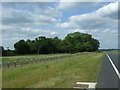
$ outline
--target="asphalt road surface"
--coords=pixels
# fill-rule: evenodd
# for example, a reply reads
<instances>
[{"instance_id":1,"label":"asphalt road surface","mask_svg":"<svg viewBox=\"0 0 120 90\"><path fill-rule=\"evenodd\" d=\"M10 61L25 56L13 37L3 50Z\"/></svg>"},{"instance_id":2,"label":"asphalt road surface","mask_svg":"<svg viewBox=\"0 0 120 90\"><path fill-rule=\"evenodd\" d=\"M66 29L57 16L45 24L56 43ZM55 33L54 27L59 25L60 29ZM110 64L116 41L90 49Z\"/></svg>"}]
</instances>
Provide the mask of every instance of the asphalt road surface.
<instances>
[{"instance_id":1,"label":"asphalt road surface","mask_svg":"<svg viewBox=\"0 0 120 90\"><path fill-rule=\"evenodd\" d=\"M119 67L120 64L120 60L119 62L120 58L120 54L116 53L106 53L104 57L103 63L102 64L100 73L99 78L97 84L98 82L97 87L98 88L119 88L119 90L120 90L120 84L119 79L120 81L120 72L119 74L120 70L120 65Z\"/></svg>"}]
</instances>

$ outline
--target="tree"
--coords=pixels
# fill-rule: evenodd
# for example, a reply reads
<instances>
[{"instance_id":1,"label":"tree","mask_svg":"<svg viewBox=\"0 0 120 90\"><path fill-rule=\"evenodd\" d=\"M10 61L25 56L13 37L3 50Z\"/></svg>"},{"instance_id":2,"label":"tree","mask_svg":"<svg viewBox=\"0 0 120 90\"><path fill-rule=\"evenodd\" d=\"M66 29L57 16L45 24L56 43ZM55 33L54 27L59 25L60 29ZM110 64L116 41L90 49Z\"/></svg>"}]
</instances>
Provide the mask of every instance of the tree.
<instances>
[{"instance_id":1,"label":"tree","mask_svg":"<svg viewBox=\"0 0 120 90\"><path fill-rule=\"evenodd\" d=\"M59 53L62 52L61 48L62 40L57 37L53 37L55 38L50 38L52 43L53 43L54 49L55 49L55 53Z\"/></svg>"},{"instance_id":2,"label":"tree","mask_svg":"<svg viewBox=\"0 0 120 90\"><path fill-rule=\"evenodd\" d=\"M92 50L93 51L97 51L100 43L99 42L97 39L92 38L91 40Z\"/></svg>"},{"instance_id":3,"label":"tree","mask_svg":"<svg viewBox=\"0 0 120 90\"><path fill-rule=\"evenodd\" d=\"M55 53L57 48L56 47L55 43L53 43L53 39L51 38L47 38L43 36L36 38L35 41L35 45L36 49L35 49L37 52L37 54L44 53Z\"/></svg>"},{"instance_id":4,"label":"tree","mask_svg":"<svg viewBox=\"0 0 120 90\"><path fill-rule=\"evenodd\" d=\"M37 53L37 54L42 53L42 50L41 50L45 44L46 40L46 37L42 36L35 39L35 46L36 48L35 49Z\"/></svg>"},{"instance_id":5,"label":"tree","mask_svg":"<svg viewBox=\"0 0 120 90\"><path fill-rule=\"evenodd\" d=\"M14 44L15 50L18 54L32 54L37 53L35 54L46 53L71 53L82 52L86 52L84 51L90 52L98 50L100 42L99 44L99 41L91 37L93 36L89 34L86 34L78 32L73 32L75 33L71 33L69 34L62 40L57 37L52 38L48 38L44 36L37 37L35 40L30 40L28 39L27 41L21 40Z\"/></svg>"},{"instance_id":6,"label":"tree","mask_svg":"<svg viewBox=\"0 0 120 90\"><path fill-rule=\"evenodd\" d=\"M46 38L46 40L41 50L42 50L42 53L55 53L57 49L54 43L53 44L53 40L50 38Z\"/></svg>"},{"instance_id":7,"label":"tree","mask_svg":"<svg viewBox=\"0 0 120 90\"><path fill-rule=\"evenodd\" d=\"M14 44L14 46L15 50L10 50L8 46L8 50L5 50L2 46L0 47L3 55L5 56L8 55L15 55L16 53L19 54L36 54L34 53L38 54L51 53L68 53L85 52L85 51L90 52L97 51L99 47L99 43L100 44L98 40L91 37L93 36L89 34L86 34L78 32L74 32L69 34L62 40L57 37L52 38L48 38L44 36L41 36L34 39L36 40L32 40L28 39L27 41L23 40L20 40Z\"/></svg>"},{"instance_id":8,"label":"tree","mask_svg":"<svg viewBox=\"0 0 120 90\"><path fill-rule=\"evenodd\" d=\"M7 56L7 52L2 45L1 47L0 45L0 55L3 56Z\"/></svg>"},{"instance_id":9,"label":"tree","mask_svg":"<svg viewBox=\"0 0 120 90\"><path fill-rule=\"evenodd\" d=\"M80 42L76 44L75 47L76 52L84 52L85 50L84 44L81 42Z\"/></svg>"},{"instance_id":10,"label":"tree","mask_svg":"<svg viewBox=\"0 0 120 90\"><path fill-rule=\"evenodd\" d=\"M15 55L13 50L10 50L8 47L6 51L3 46L0 46L0 52L1 50L0 55L5 56L11 56Z\"/></svg>"},{"instance_id":11,"label":"tree","mask_svg":"<svg viewBox=\"0 0 120 90\"><path fill-rule=\"evenodd\" d=\"M35 47L36 49L35 44L35 40L31 40L29 39L25 42L29 45L30 49L30 53L33 54L37 53L36 52L36 51Z\"/></svg>"},{"instance_id":12,"label":"tree","mask_svg":"<svg viewBox=\"0 0 120 90\"><path fill-rule=\"evenodd\" d=\"M71 33L66 36L64 40L64 45L66 46L64 46L67 50L65 51L73 53L78 52L84 52L85 51L90 52L98 50L99 44L100 44L99 41L91 37L93 36L89 34L85 34L78 32L73 32L75 33Z\"/></svg>"},{"instance_id":13,"label":"tree","mask_svg":"<svg viewBox=\"0 0 120 90\"><path fill-rule=\"evenodd\" d=\"M16 53L21 54L29 54L30 50L30 48L28 44L23 40L22 40L18 41L18 42L14 44L14 46Z\"/></svg>"}]
</instances>

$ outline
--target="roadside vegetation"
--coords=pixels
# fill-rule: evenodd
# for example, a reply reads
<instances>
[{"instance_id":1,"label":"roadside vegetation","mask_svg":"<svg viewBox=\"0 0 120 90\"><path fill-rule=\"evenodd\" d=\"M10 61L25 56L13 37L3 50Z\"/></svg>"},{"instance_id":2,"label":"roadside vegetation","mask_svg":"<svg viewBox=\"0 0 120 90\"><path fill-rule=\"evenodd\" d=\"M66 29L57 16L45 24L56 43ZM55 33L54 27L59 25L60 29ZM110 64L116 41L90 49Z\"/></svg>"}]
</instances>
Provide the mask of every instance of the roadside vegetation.
<instances>
[{"instance_id":1,"label":"roadside vegetation","mask_svg":"<svg viewBox=\"0 0 120 90\"><path fill-rule=\"evenodd\" d=\"M116 53L120 53L120 50L111 50L110 52Z\"/></svg>"},{"instance_id":2,"label":"roadside vegetation","mask_svg":"<svg viewBox=\"0 0 120 90\"><path fill-rule=\"evenodd\" d=\"M104 53L87 53L89 54L84 54L76 56L74 56L62 59L56 61L44 62L39 64L33 65L17 68L3 70L3 80L2 82L3 88L73 88L75 83L80 81L81 82L96 82L98 78L99 73L102 60L103 54Z\"/></svg>"},{"instance_id":3,"label":"roadside vegetation","mask_svg":"<svg viewBox=\"0 0 120 90\"><path fill-rule=\"evenodd\" d=\"M67 55L67 53L58 53L54 54L44 54L32 55L28 55L14 56L8 56L2 57L1 61L2 59L2 62L9 61L15 61L24 60L22 61L26 60L30 60L35 58L36 59L47 57L51 56L62 55Z\"/></svg>"},{"instance_id":4,"label":"roadside vegetation","mask_svg":"<svg viewBox=\"0 0 120 90\"><path fill-rule=\"evenodd\" d=\"M120 50L109 50L109 49L105 51L102 52L107 52L116 53L120 53Z\"/></svg>"},{"instance_id":5,"label":"roadside vegetation","mask_svg":"<svg viewBox=\"0 0 120 90\"><path fill-rule=\"evenodd\" d=\"M29 40L20 40L14 44L14 46L15 50L10 50L8 46L6 51L2 45L0 48L2 51L2 57L3 55L2 62L2 70L3 68L2 77L2 84L3 88L73 88L76 82L80 81L81 82L97 82L98 77L103 54L98 49L100 44L98 40L93 38L92 35L78 32L74 32L67 35L63 40L58 38L59 37L50 38L43 36L38 37L33 40L27 39ZM57 60L57 55L62 55L62 59L61 56ZM37 64L32 64L34 60ZM73 53L81 53L80 55ZM41 60L45 60L47 61L39 61ZM83 52L87 52L88 53L83 53ZM49 62L48 59L49 59L51 60ZM22 67L17 67L17 66L21 66ZM6 67L8 68L10 69L6 69ZM12 68L9 67L11 66Z\"/></svg>"},{"instance_id":6,"label":"roadside vegetation","mask_svg":"<svg viewBox=\"0 0 120 90\"><path fill-rule=\"evenodd\" d=\"M61 54L51 54L37 55L33 55L29 56L31 55L19 56L15 56L3 57L2 60L2 67L3 69L6 68L14 67L26 65L32 64L36 64L40 62L45 62L49 60L60 59L61 58L68 57L73 55L77 55L75 54L71 54L63 53L65 54L59 53Z\"/></svg>"},{"instance_id":7,"label":"roadside vegetation","mask_svg":"<svg viewBox=\"0 0 120 90\"><path fill-rule=\"evenodd\" d=\"M20 40L14 44L14 46L15 50L10 50L8 46L7 48L9 49L5 50L3 46L0 47L1 50L2 48L2 55L4 56L17 55L34 54L43 54L60 53L69 53L86 52L93 52L98 50L99 46L99 44L100 44L98 40L93 38L92 35L88 34L86 34L78 32L73 32L75 33L71 33L66 36L63 40L58 38L59 37L49 38L48 38L44 36L41 36L34 39L36 40L29 40L31 39L26 40L26 41L22 39L23 40Z\"/></svg>"}]
</instances>

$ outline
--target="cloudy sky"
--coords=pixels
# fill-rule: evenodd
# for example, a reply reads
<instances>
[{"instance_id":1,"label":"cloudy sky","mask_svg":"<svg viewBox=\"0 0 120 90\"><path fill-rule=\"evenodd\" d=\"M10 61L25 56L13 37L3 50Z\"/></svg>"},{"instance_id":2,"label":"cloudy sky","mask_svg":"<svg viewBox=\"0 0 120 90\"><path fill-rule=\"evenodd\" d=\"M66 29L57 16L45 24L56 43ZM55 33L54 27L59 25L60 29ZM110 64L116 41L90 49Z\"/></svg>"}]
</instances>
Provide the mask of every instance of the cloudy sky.
<instances>
[{"instance_id":1,"label":"cloudy sky","mask_svg":"<svg viewBox=\"0 0 120 90\"><path fill-rule=\"evenodd\" d=\"M77 32L86 33L92 34L92 36L100 41L100 48L118 48L118 2L69 2L60 2L63 0L56 2L7 2L3 2L2 5L2 12L0 12L0 15L2 15L2 45L5 47L3 48L10 47L10 49L14 49L14 43L22 39L26 40L29 39L34 39L39 36L53 37L57 36L62 39L69 33Z\"/></svg>"}]
</instances>

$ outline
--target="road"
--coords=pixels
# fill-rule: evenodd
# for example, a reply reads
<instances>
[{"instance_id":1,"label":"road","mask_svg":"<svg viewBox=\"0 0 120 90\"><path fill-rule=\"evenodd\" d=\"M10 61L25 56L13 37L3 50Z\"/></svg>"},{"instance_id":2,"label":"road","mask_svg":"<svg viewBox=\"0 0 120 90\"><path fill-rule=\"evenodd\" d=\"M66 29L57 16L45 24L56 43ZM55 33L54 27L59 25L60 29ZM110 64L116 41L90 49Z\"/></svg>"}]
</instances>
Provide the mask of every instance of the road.
<instances>
[{"instance_id":1,"label":"road","mask_svg":"<svg viewBox=\"0 0 120 90\"><path fill-rule=\"evenodd\" d=\"M120 54L116 53L106 53L104 57L103 63L102 64L100 73L98 81L97 88L114 88L118 89L119 87L119 90L120 90L120 81L119 83L120 77L120 72L119 74L120 70L120 66L119 68L120 63L119 58L120 60Z\"/></svg>"}]
</instances>

